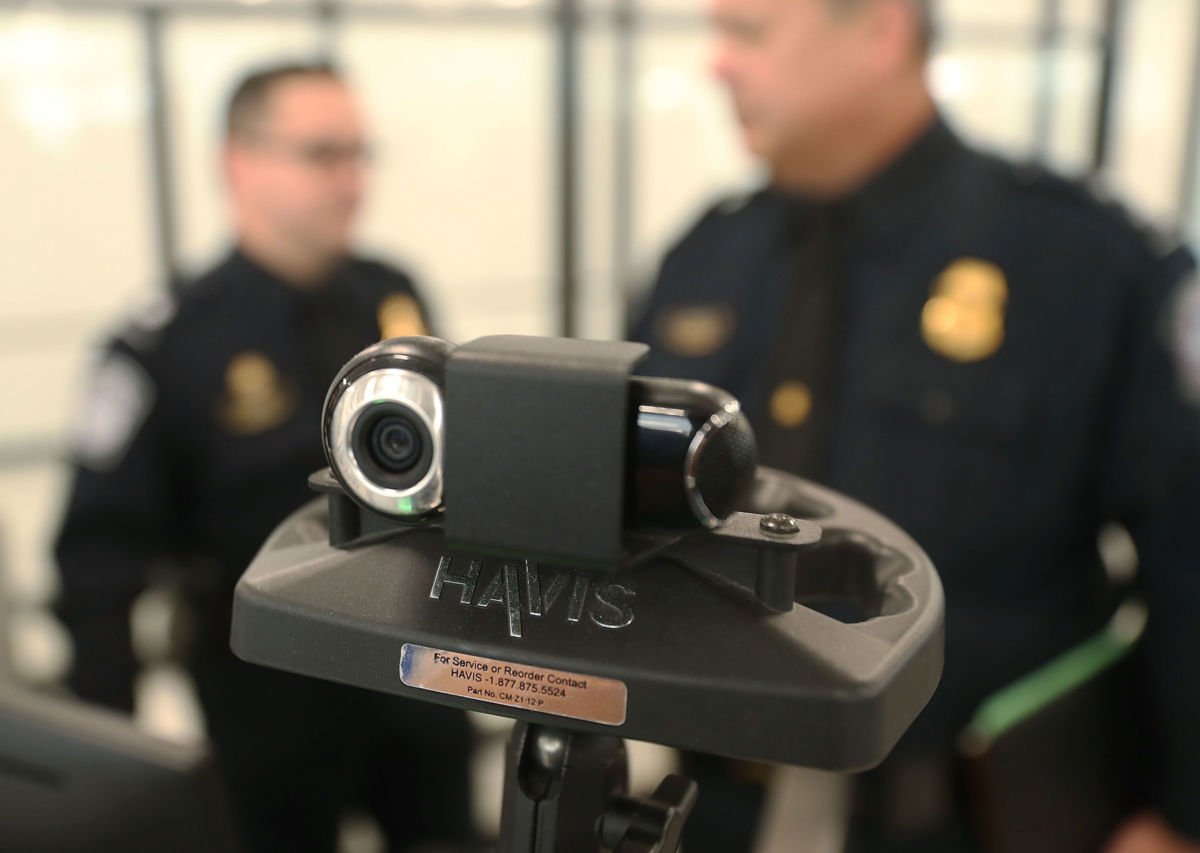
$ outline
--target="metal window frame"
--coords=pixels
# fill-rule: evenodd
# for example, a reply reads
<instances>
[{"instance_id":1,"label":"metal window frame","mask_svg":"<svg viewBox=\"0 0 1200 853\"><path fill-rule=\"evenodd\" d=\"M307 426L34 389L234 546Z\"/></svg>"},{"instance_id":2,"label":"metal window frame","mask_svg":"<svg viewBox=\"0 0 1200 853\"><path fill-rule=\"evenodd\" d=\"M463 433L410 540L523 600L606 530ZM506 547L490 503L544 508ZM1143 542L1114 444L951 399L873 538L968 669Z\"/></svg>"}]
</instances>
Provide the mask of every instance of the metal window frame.
<instances>
[{"instance_id":1,"label":"metal window frame","mask_svg":"<svg viewBox=\"0 0 1200 853\"><path fill-rule=\"evenodd\" d=\"M174 179L166 66L162 40L164 23L172 17L305 17L316 23L322 51L332 57L336 56L338 23L346 18L526 26L536 22L547 25L555 46L551 101L555 179L552 208L555 212L553 240L557 333L570 336L579 328L580 274L581 170L578 111L582 98L581 40L591 27L610 26L615 44L613 79L615 93L613 227L612 265L614 298L620 312L632 288L637 201L636 154L637 113L635 96L638 40L649 34L706 27L704 14L639 8L635 0L612 0L611 7L597 8L581 0L554 0L522 9L477 2L439 9L408 0L376 4L349 4L340 0L255 4L185 0L57 0L54 8L63 12L135 14L141 22L145 48L144 72L150 99L149 122L151 186L158 262L167 284L181 280L178 240L178 199ZM955 41L1031 45L1039 55L1039 89L1034 108L1034 149L1040 156L1048 152L1054 128L1053 105L1057 91L1053 52L1080 35L1099 44L1100 79L1091 165L1097 172L1107 165L1124 0L1105 0L1104 26L1099 34L1084 34L1061 25L1061 0L1042 0L1041 20L1037 29L997 25L957 26L952 30ZM1190 181L1180 209L1193 213L1196 191L1191 157L1187 165ZM1200 101L1194 107L1194 129L1188 151L1200 149ZM0 0L0 9L26 7L26 0ZM1200 62L1196 90L1200 94Z\"/></svg>"}]
</instances>

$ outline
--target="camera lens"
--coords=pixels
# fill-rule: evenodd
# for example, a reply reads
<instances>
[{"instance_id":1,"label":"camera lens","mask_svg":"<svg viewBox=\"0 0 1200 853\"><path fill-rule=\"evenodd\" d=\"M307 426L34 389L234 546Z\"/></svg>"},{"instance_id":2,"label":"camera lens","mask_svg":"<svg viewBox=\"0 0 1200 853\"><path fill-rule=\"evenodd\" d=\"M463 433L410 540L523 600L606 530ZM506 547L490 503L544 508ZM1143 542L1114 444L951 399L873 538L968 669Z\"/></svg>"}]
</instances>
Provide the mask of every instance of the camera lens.
<instances>
[{"instance_id":1,"label":"camera lens","mask_svg":"<svg viewBox=\"0 0 1200 853\"><path fill-rule=\"evenodd\" d=\"M400 474L407 472L415 465L421 456L422 448L421 438L417 430L409 419L400 415L388 415L377 419L371 428L369 439L372 461L382 469L391 473Z\"/></svg>"},{"instance_id":2,"label":"camera lens","mask_svg":"<svg viewBox=\"0 0 1200 853\"><path fill-rule=\"evenodd\" d=\"M341 369L331 385L322 410L322 440L331 471L347 493L358 504L388 518L418 519L443 508L444 370L454 346L435 337L393 338L364 349Z\"/></svg>"},{"instance_id":3,"label":"camera lens","mask_svg":"<svg viewBox=\"0 0 1200 853\"><path fill-rule=\"evenodd\" d=\"M400 401L375 402L361 412L353 428L350 445L357 466L368 481L378 487L395 490L407 489L415 486L423 480L433 463L433 441L427 426L414 410Z\"/></svg>"}]
</instances>

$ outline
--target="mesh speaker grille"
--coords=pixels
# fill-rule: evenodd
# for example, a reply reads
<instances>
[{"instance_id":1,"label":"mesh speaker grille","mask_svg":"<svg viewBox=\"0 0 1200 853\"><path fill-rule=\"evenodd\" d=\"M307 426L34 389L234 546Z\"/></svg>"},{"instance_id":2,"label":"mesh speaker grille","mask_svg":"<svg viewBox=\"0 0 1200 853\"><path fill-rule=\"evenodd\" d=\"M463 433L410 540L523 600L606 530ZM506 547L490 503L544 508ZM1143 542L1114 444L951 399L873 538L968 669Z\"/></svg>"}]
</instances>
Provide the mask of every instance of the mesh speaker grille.
<instances>
[{"instance_id":1,"label":"mesh speaker grille","mask_svg":"<svg viewBox=\"0 0 1200 853\"><path fill-rule=\"evenodd\" d=\"M757 463L757 449L754 433L747 418L740 412L722 427L711 433L698 453L695 472L696 490L713 515L722 521L733 512L752 487Z\"/></svg>"}]
</instances>

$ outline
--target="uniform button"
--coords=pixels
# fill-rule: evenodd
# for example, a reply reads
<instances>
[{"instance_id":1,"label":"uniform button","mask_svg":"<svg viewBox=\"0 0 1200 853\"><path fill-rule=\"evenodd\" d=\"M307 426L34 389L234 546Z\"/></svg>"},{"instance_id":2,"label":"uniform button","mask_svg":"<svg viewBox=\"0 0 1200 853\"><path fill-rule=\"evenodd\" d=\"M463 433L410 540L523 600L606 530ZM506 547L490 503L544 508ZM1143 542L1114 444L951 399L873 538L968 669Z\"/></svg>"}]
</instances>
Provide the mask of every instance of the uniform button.
<instances>
[{"instance_id":1,"label":"uniform button","mask_svg":"<svg viewBox=\"0 0 1200 853\"><path fill-rule=\"evenodd\" d=\"M798 428L808 421L812 407L812 393L805 383L795 380L788 380L781 383L775 390L770 399L770 413L773 420L778 426L791 429Z\"/></svg>"},{"instance_id":2,"label":"uniform button","mask_svg":"<svg viewBox=\"0 0 1200 853\"><path fill-rule=\"evenodd\" d=\"M945 389L937 387L932 387L925 390L919 398L918 403L919 412L927 423L937 426L943 425L950 421L954 414L955 405L953 396Z\"/></svg>"}]
</instances>

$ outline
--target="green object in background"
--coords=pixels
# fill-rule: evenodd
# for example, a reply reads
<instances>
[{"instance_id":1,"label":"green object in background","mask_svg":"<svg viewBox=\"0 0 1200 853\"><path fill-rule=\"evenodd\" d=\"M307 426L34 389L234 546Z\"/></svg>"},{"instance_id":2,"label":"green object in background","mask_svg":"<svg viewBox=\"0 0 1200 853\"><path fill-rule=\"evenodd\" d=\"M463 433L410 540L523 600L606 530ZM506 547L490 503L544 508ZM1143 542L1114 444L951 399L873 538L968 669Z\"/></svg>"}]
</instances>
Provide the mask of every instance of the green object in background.
<instances>
[{"instance_id":1,"label":"green object in background","mask_svg":"<svg viewBox=\"0 0 1200 853\"><path fill-rule=\"evenodd\" d=\"M964 733L964 750L970 754L980 754L1006 732L1060 697L1079 687L1124 658L1132 651L1144 631L1146 620L1146 608L1139 600L1122 604L1103 631L1035 671L989 697L979 708Z\"/></svg>"}]
</instances>

